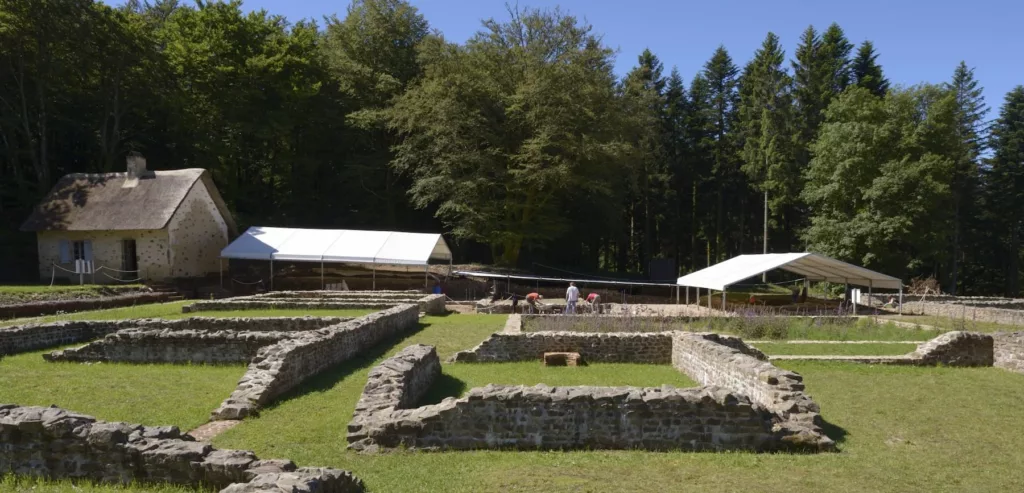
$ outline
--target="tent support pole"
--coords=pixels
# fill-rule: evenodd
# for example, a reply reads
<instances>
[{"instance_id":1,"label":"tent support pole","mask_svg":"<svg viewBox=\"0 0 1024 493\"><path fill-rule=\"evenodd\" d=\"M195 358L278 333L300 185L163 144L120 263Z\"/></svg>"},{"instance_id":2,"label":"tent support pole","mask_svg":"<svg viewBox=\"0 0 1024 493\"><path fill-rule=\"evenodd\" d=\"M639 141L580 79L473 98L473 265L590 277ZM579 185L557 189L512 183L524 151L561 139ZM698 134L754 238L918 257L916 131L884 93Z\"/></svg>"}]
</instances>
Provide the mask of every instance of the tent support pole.
<instances>
[{"instance_id":1,"label":"tent support pole","mask_svg":"<svg viewBox=\"0 0 1024 493\"><path fill-rule=\"evenodd\" d=\"M273 291L274 280L273 275L273 260L271 257L270 262L269 273L269 277L270 291Z\"/></svg>"},{"instance_id":2,"label":"tent support pole","mask_svg":"<svg viewBox=\"0 0 1024 493\"><path fill-rule=\"evenodd\" d=\"M375 277L375 273L376 269L375 268L375 264L373 264L372 271L372 290L374 291L376 290Z\"/></svg>"},{"instance_id":3,"label":"tent support pole","mask_svg":"<svg viewBox=\"0 0 1024 493\"><path fill-rule=\"evenodd\" d=\"M903 292L902 281L900 282L899 295L899 315L903 315Z\"/></svg>"},{"instance_id":4,"label":"tent support pole","mask_svg":"<svg viewBox=\"0 0 1024 493\"><path fill-rule=\"evenodd\" d=\"M425 289L429 288L428 287L428 277L429 265L427 265L426 267L425 265L424 285Z\"/></svg>"},{"instance_id":5,"label":"tent support pole","mask_svg":"<svg viewBox=\"0 0 1024 493\"><path fill-rule=\"evenodd\" d=\"M723 287L722 296L722 300L721 309L724 313L726 309L726 302L727 304L726 295L727 291Z\"/></svg>"},{"instance_id":6,"label":"tent support pole","mask_svg":"<svg viewBox=\"0 0 1024 493\"><path fill-rule=\"evenodd\" d=\"M685 288L685 300L687 305L689 305L689 288L687 285Z\"/></svg>"},{"instance_id":7,"label":"tent support pole","mask_svg":"<svg viewBox=\"0 0 1024 493\"><path fill-rule=\"evenodd\" d=\"M321 280L321 288L322 292L325 288L324 279L324 263L325 262L321 261L321 270L320 274Z\"/></svg>"},{"instance_id":8,"label":"tent support pole","mask_svg":"<svg viewBox=\"0 0 1024 493\"><path fill-rule=\"evenodd\" d=\"M676 288L676 304L678 305L680 302L680 289L678 285Z\"/></svg>"},{"instance_id":9,"label":"tent support pole","mask_svg":"<svg viewBox=\"0 0 1024 493\"><path fill-rule=\"evenodd\" d=\"M868 306L870 309L873 305L872 300L872 284L873 284L872 280L869 280L868 291ZM869 315L872 314L873 310L871 310L870 312L869 310Z\"/></svg>"}]
</instances>

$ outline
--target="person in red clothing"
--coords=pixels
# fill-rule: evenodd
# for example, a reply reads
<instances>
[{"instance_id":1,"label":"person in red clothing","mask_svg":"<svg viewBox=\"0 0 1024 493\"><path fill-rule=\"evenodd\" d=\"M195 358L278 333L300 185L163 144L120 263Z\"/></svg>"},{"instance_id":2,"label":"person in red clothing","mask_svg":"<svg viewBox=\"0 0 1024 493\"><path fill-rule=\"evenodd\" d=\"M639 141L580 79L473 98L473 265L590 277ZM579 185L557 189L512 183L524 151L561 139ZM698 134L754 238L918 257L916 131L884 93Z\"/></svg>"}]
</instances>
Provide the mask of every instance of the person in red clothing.
<instances>
[{"instance_id":1,"label":"person in red clothing","mask_svg":"<svg viewBox=\"0 0 1024 493\"><path fill-rule=\"evenodd\" d=\"M586 301L590 304L591 313L598 313L600 308L600 296L596 293L592 292L586 297Z\"/></svg>"},{"instance_id":2,"label":"person in red clothing","mask_svg":"<svg viewBox=\"0 0 1024 493\"><path fill-rule=\"evenodd\" d=\"M529 308L529 313L533 314L538 311L536 303L543 298L542 296L535 292L531 292L526 296L526 300Z\"/></svg>"}]
</instances>

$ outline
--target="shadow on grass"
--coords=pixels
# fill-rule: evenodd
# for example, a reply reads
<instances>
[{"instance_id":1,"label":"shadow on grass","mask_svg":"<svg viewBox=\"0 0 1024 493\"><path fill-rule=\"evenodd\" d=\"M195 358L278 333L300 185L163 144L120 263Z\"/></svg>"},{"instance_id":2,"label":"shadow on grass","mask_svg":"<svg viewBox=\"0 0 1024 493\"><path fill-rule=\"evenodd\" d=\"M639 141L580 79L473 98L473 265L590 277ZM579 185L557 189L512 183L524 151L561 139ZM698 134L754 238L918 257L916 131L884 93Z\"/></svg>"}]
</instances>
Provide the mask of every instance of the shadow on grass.
<instances>
[{"instance_id":1,"label":"shadow on grass","mask_svg":"<svg viewBox=\"0 0 1024 493\"><path fill-rule=\"evenodd\" d=\"M431 325L420 322L415 329L403 333L395 337L386 339L350 359L332 367L306 380L295 388L281 395L263 409L267 410L275 408L282 403L289 400L302 397L308 394L327 391L331 389L339 382L358 371L369 368L374 362L402 344L406 340L416 335Z\"/></svg>"},{"instance_id":2,"label":"shadow on grass","mask_svg":"<svg viewBox=\"0 0 1024 493\"><path fill-rule=\"evenodd\" d=\"M440 403L444 399L448 397L460 398L467 389L468 385L465 381L447 374L441 374L431 386L427 393L418 404L420 406Z\"/></svg>"},{"instance_id":3,"label":"shadow on grass","mask_svg":"<svg viewBox=\"0 0 1024 493\"><path fill-rule=\"evenodd\" d=\"M845 442L848 433L845 429L824 419L821 428L829 438L831 438L837 445Z\"/></svg>"}]
</instances>

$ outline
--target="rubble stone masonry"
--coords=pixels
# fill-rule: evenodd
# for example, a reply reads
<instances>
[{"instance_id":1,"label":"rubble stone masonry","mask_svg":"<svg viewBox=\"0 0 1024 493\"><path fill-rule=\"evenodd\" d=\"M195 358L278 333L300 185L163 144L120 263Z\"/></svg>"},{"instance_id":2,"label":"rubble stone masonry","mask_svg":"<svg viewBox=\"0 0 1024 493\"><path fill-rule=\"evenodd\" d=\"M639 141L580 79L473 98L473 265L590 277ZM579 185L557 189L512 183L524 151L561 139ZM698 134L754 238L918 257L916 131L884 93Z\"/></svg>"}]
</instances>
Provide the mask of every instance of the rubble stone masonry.
<instances>
[{"instance_id":1,"label":"rubble stone masonry","mask_svg":"<svg viewBox=\"0 0 1024 493\"><path fill-rule=\"evenodd\" d=\"M363 482L347 471L323 468L298 468L289 460L260 460L249 450L220 450L181 433L176 426L150 427L119 422L106 422L58 408L26 407L0 403L0 475L9 474L80 479L117 483L140 482L212 487L227 493L292 493L298 491L313 493L355 493L364 491Z\"/></svg>"}]
</instances>

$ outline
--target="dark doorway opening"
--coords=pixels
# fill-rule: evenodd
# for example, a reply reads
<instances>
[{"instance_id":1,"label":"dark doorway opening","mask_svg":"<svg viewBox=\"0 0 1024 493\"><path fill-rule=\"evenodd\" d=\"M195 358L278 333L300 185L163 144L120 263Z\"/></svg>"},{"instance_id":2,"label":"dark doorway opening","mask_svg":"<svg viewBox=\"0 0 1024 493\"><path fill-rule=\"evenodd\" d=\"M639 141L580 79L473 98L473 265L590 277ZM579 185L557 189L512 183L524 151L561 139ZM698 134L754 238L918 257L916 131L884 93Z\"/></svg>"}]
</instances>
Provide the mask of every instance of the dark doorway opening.
<instances>
[{"instance_id":1,"label":"dark doorway opening","mask_svg":"<svg viewBox=\"0 0 1024 493\"><path fill-rule=\"evenodd\" d=\"M121 279L127 281L136 280L140 278L138 268L138 264L136 246L136 241L133 239L126 239L122 241L122 256Z\"/></svg>"}]
</instances>

